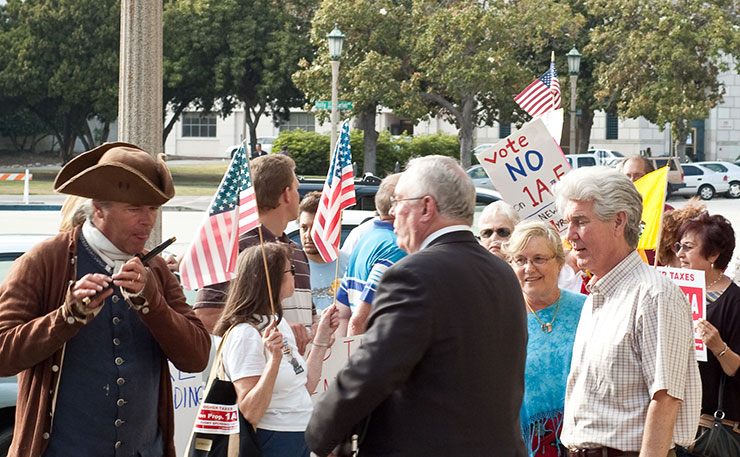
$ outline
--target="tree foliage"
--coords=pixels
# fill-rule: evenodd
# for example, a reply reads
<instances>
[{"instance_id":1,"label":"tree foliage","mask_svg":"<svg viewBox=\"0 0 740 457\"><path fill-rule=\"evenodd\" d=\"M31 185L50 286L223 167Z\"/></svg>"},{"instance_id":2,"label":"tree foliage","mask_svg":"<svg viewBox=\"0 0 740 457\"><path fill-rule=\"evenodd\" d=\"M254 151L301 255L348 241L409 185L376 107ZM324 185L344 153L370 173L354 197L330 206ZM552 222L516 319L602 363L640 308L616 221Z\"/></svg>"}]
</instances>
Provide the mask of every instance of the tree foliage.
<instances>
[{"instance_id":1,"label":"tree foliage","mask_svg":"<svg viewBox=\"0 0 740 457\"><path fill-rule=\"evenodd\" d=\"M327 96L330 80L326 54L326 36L335 21L346 36L346 56L342 58L342 95L355 103L354 115L375 114L376 105L382 105L414 121L433 115L442 117L459 127L460 159L465 166L470 164L474 127L499 121L521 120L512 97L546 68L549 47L559 38L572 37L582 22L580 16L573 16L568 5L554 1L519 0L514 2L473 2L458 0L355 1L350 4L336 0L324 0L313 22L312 38L320 53L313 66L303 61L301 71L295 77L310 99Z\"/></svg>"},{"instance_id":2,"label":"tree foliage","mask_svg":"<svg viewBox=\"0 0 740 457\"><path fill-rule=\"evenodd\" d=\"M17 104L37 117L55 136L60 146L60 154L65 161L71 158L76 140L80 139L87 148L94 147L97 142L87 120L96 117L106 124L117 117L119 36L120 24L120 5L118 1L104 2L89 0L10 0L3 8L4 27L0 32L0 94L4 102Z\"/></svg>"},{"instance_id":3,"label":"tree foliage","mask_svg":"<svg viewBox=\"0 0 740 457\"><path fill-rule=\"evenodd\" d=\"M256 127L262 115L271 114L276 121L289 116L289 108L303 105L303 95L294 86L290 76L297 68L298 59L312 55L312 49L308 40L309 24L314 2L310 0L277 1L273 0L181 0L166 4L164 17L165 27L165 103L172 107L176 116L190 105L205 111L213 110L224 116L230 114L236 106L244 106L252 149L256 142ZM176 117L168 123L167 134Z\"/></svg>"},{"instance_id":4,"label":"tree foliage","mask_svg":"<svg viewBox=\"0 0 740 457\"><path fill-rule=\"evenodd\" d=\"M633 118L641 116L660 127L670 123L679 155L683 156L688 124L691 120L707 118L710 110L722 100L724 86L718 80L719 73L729 70L731 58L740 56L740 37L737 32L738 21L732 7L732 2L722 0L711 2L696 0L636 2L628 0L593 0L589 4L595 14L604 20L593 29L587 51L597 50L603 55L596 67L598 78L595 96L606 104L614 103L621 116Z\"/></svg>"},{"instance_id":5,"label":"tree foliage","mask_svg":"<svg viewBox=\"0 0 740 457\"><path fill-rule=\"evenodd\" d=\"M379 105L395 109L401 105L401 83L404 78L404 50L402 32L408 20L409 10L408 1L380 0L357 0L350 2L343 0L323 0L313 19L311 35L311 41L316 49L316 56L312 63L305 59L300 62L300 70L293 76L297 86L304 91L308 100L331 100L331 70L329 62L327 35L336 24L346 36L340 68L340 99L353 101L353 111L344 113L358 118L363 135L363 166L366 171L376 172L376 152L378 137L375 121ZM318 116L322 121L328 118L329 111L319 111Z\"/></svg>"}]
</instances>

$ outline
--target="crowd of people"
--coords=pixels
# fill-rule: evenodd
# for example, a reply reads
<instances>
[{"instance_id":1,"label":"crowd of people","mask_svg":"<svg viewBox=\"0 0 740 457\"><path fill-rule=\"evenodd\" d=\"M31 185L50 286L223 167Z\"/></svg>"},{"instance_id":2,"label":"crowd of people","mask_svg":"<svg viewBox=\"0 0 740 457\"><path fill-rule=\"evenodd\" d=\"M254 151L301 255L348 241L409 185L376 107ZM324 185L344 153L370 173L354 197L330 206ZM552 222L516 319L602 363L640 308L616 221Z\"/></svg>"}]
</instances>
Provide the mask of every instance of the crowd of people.
<instances>
[{"instance_id":1,"label":"crowd of people","mask_svg":"<svg viewBox=\"0 0 740 457\"><path fill-rule=\"evenodd\" d=\"M563 234L546 222L524 220L505 202L494 202L481 213L478 235L471 231L475 206L475 186L456 161L443 155L411 159L404 172L385 177L376 196L377 217L356 228L335 262L324 262L310 237L321 194L311 193L300 200L294 162L287 154L255 155L250 165L261 225L240 237L237 279L201 288L191 310L173 273L177 264L157 256L144 264L141 258L159 207L175 194L165 163L133 145L111 142L80 155L60 170L54 190L71 195L60 235L38 245L17 261L0 287L0 376L20 375L15 433L9 456L175 456L172 393L167 361L186 372L205 369L212 340L220 345L224 371L236 390L242 430L253 426L264 457L350 456L353 439L361 456L566 456L573 457L690 456L701 418L717 412L720 386L724 386L723 413L726 421L740 422L740 388L735 377L740 363L740 288L725 272L736 248L732 224L695 201L666 213L656 264L702 271L706 281L706 317L695 323L707 349L707 362L697 362L691 306L682 290L638 254L643 201L633 182L649 172L638 163L625 163L621 170L594 166L570 171L555 187L556 204L568 227ZM312 401L327 353L336 339L361 334L362 343L317 402ZM302 247L289 239L283 231L292 219L299 223Z\"/></svg>"}]
</instances>

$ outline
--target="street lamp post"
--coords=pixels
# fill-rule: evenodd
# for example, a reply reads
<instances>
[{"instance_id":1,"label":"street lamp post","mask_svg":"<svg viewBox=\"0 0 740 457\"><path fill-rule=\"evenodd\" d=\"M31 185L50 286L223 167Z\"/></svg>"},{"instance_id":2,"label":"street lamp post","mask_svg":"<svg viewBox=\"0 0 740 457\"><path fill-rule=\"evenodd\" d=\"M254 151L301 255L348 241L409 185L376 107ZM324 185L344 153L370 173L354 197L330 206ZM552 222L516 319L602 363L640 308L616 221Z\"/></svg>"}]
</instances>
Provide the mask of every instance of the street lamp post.
<instances>
[{"instance_id":1,"label":"street lamp post","mask_svg":"<svg viewBox=\"0 0 740 457\"><path fill-rule=\"evenodd\" d=\"M339 119L338 114L338 86L339 60L341 56L343 43L345 37L335 24L334 29L327 35L332 73L331 98L332 105L331 112L331 149L330 154L333 154L337 139L337 128Z\"/></svg>"},{"instance_id":2,"label":"street lamp post","mask_svg":"<svg viewBox=\"0 0 740 457\"><path fill-rule=\"evenodd\" d=\"M580 65L581 55L575 47L574 45L567 55L568 62L568 66L571 82L570 119L570 130L569 153L572 154L576 153L576 95L576 89L577 81Z\"/></svg>"}]
</instances>

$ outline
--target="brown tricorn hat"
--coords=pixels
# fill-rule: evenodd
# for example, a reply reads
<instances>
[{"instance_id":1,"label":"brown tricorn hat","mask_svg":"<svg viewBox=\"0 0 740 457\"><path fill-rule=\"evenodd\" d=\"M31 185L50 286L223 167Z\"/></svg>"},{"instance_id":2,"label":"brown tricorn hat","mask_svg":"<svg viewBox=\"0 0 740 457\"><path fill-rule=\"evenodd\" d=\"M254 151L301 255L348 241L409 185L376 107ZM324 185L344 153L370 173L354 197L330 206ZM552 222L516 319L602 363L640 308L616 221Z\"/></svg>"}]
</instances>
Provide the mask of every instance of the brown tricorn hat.
<instances>
[{"instance_id":1,"label":"brown tricorn hat","mask_svg":"<svg viewBox=\"0 0 740 457\"><path fill-rule=\"evenodd\" d=\"M54 190L61 193L81 196L99 200L121 202L139 205L160 206L172 198L175 193L171 175L164 161L164 154L159 154L157 161L148 153L129 143L115 142L104 144L81 154L66 164L59 172L54 183Z\"/></svg>"}]
</instances>

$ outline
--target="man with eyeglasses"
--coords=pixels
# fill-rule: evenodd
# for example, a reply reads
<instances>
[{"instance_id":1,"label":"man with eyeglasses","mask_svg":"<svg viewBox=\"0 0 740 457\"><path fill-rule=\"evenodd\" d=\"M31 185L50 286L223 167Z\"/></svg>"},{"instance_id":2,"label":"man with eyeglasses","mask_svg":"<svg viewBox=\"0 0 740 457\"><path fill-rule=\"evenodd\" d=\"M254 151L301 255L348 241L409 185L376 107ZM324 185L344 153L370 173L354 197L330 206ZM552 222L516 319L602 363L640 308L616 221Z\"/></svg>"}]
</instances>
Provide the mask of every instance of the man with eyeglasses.
<instances>
[{"instance_id":1,"label":"man with eyeglasses","mask_svg":"<svg viewBox=\"0 0 740 457\"><path fill-rule=\"evenodd\" d=\"M325 456L360 423L360 455L415 456L476 456L523 457L527 455L521 433L519 414L522 401L527 329L522 291L512 269L502 260L489 254L477 241L471 230L475 205L475 189L471 179L453 158L441 156L428 156L411 160L396 186L391 209L399 247L410 254L387 270L380 281L363 342L316 405L306 433L308 445L318 456Z\"/></svg>"},{"instance_id":2,"label":"man with eyeglasses","mask_svg":"<svg viewBox=\"0 0 740 457\"><path fill-rule=\"evenodd\" d=\"M557 207L568 224L567 236L579 268L594 274L587 286L591 293L584 304L575 338L571 368L567 384L561 441L569 450L568 457L656 457L675 456L675 445L687 445L693 441L700 414L701 386L695 354L691 308L685 296L676 285L642 261L636 250L641 230L642 198L628 177L609 167L588 167L571 171L555 187Z\"/></svg>"},{"instance_id":3,"label":"man with eyeglasses","mask_svg":"<svg viewBox=\"0 0 740 457\"><path fill-rule=\"evenodd\" d=\"M507 241L510 237L515 225L519 222L520 218L518 214L514 211L512 207L503 201L497 201L487 205L481 213L479 221L479 229L480 243L491 253L503 259L504 255L501 251L502 244Z\"/></svg>"}]
</instances>

